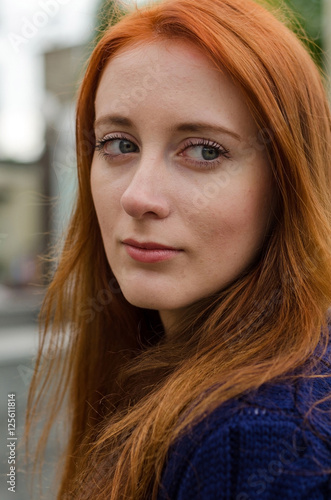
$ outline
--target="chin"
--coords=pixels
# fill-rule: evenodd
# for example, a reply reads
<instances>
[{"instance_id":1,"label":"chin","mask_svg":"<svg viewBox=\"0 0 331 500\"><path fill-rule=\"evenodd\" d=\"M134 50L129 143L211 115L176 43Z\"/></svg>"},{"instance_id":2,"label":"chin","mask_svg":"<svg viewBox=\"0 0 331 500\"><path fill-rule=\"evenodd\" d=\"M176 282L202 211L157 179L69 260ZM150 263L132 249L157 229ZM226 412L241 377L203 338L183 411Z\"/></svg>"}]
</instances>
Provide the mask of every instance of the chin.
<instances>
[{"instance_id":1,"label":"chin","mask_svg":"<svg viewBox=\"0 0 331 500\"><path fill-rule=\"evenodd\" d=\"M123 293L123 294L125 298L130 304L140 308L158 310L166 307L166 306L165 302L160 300L156 297L151 298L139 295L129 294L131 293L127 294Z\"/></svg>"},{"instance_id":2,"label":"chin","mask_svg":"<svg viewBox=\"0 0 331 500\"><path fill-rule=\"evenodd\" d=\"M131 289L127 291L122 289L122 293L127 301L134 306L146 309L160 310L165 309L176 309L183 306L179 300L174 301L170 294L164 295L162 293L158 296L154 289L151 292L144 290L133 291L131 287ZM187 301L183 301L183 305L187 305Z\"/></svg>"}]
</instances>

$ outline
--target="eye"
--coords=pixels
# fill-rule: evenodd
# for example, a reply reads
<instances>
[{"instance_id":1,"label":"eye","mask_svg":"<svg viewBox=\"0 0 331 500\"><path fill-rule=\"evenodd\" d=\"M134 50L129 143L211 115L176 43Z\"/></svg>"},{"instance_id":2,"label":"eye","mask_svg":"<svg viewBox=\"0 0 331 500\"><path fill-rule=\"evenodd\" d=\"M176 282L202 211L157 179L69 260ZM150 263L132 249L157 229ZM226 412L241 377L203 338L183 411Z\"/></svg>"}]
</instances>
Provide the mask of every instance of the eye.
<instances>
[{"instance_id":1,"label":"eye","mask_svg":"<svg viewBox=\"0 0 331 500\"><path fill-rule=\"evenodd\" d=\"M208 169L214 168L223 161L224 158L230 159L229 150L217 143L206 139L191 139L185 142L183 149L178 154L186 161L198 167ZM129 154L135 153L139 151L139 147L133 142L125 136L121 134L109 134L99 141L97 141L95 149L99 151L101 156L109 160L123 157Z\"/></svg>"},{"instance_id":2,"label":"eye","mask_svg":"<svg viewBox=\"0 0 331 500\"><path fill-rule=\"evenodd\" d=\"M195 143L191 138L187 143L185 143L184 147L180 153L180 155L189 161L193 160L193 163L195 163L202 167L213 168L222 162L223 158L230 159L229 150L217 143L206 139L197 139Z\"/></svg>"},{"instance_id":3,"label":"eye","mask_svg":"<svg viewBox=\"0 0 331 500\"><path fill-rule=\"evenodd\" d=\"M121 135L115 134L117 135L109 135L105 137L96 143L95 149L99 151L102 156L108 158L112 158L130 153L134 153L138 151L138 146L131 141L126 137Z\"/></svg>"}]
</instances>

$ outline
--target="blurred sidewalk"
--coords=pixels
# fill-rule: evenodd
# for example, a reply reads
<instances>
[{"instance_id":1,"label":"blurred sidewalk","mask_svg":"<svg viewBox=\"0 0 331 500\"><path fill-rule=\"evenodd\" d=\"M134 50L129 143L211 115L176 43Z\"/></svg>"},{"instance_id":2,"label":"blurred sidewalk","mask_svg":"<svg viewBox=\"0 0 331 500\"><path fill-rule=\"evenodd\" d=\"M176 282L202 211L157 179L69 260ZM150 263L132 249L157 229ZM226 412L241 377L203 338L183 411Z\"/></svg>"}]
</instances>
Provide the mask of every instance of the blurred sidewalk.
<instances>
[{"instance_id":1,"label":"blurred sidewalk","mask_svg":"<svg viewBox=\"0 0 331 500\"><path fill-rule=\"evenodd\" d=\"M0 444L0 500L8 500L15 497L19 500L36 500L29 495L22 457L18 445L22 439L28 390L32 375L38 340L37 318L43 296L42 289L38 288L15 290L6 288L0 285L0 429L1 433ZM14 393L16 402L16 434L17 438L16 457L16 489L15 493L8 491L7 476L9 472L8 456L9 452L8 444L7 411L7 399L9 393ZM53 495L47 494L45 498L53 500Z\"/></svg>"},{"instance_id":2,"label":"blurred sidewalk","mask_svg":"<svg viewBox=\"0 0 331 500\"><path fill-rule=\"evenodd\" d=\"M45 290L41 287L10 288L0 284L0 331L5 329L7 327L36 323L38 314Z\"/></svg>"}]
</instances>

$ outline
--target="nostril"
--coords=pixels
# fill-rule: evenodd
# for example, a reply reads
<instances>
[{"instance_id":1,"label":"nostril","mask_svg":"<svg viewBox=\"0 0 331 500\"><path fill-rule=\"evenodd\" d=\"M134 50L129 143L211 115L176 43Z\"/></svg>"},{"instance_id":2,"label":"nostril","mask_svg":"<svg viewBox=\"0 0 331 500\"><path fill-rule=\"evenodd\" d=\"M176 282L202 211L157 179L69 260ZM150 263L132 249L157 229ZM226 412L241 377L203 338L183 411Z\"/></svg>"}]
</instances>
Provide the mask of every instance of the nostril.
<instances>
[{"instance_id":1,"label":"nostril","mask_svg":"<svg viewBox=\"0 0 331 500\"><path fill-rule=\"evenodd\" d=\"M169 212L169 205L168 201L164 195L161 195L151 190L147 191L143 186L139 186L136 190L131 184L123 194L120 201L122 207L129 216L139 219L145 216L152 216L160 218L163 218L167 216Z\"/></svg>"}]
</instances>

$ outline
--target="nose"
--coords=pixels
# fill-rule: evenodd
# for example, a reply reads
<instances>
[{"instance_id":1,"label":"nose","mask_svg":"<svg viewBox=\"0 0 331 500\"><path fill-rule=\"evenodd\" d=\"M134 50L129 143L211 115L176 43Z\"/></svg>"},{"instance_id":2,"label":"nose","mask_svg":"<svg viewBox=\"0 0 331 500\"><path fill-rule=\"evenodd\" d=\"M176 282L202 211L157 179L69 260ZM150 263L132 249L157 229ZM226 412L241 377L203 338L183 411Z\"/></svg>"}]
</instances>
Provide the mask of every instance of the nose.
<instances>
[{"instance_id":1,"label":"nose","mask_svg":"<svg viewBox=\"0 0 331 500\"><path fill-rule=\"evenodd\" d=\"M166 195L166 178L165 166L162 161L155 158L141 158L140 162L137 166L129 183L121 197L121 204L124 210L132 217L136 219L141 219L148 215L153 215L159 218L164 218L168 216L170 210L169 205L169 201Z\"/></svg>"}]
</instances>

